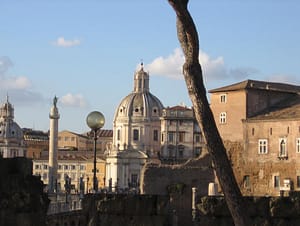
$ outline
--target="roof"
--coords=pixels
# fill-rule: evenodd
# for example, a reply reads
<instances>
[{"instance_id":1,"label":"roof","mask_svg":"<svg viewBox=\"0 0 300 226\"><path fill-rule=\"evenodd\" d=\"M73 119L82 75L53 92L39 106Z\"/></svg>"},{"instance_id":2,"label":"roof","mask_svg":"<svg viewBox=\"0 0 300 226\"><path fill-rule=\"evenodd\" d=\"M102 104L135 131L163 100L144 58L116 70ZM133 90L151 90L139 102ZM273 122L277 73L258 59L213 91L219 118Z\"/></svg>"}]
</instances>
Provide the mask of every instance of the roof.
<instances>
[{"instance_id":1,"label":"roof","mask_svg":"<svg viewBox=\"0 0 300 226\"><path fill-rule=\"evenodd\" d=\"M178 110L176 111L181 110L192 110L192 109L186 106L178 105L171 107L167 107L166 110Z\"/></svg>"},{"instance_id":2,"label":"roof","mask_svg":"<svg viewBox=\"0 0 300 226\"><path fill-rule=\"evenodd\" d=\"M112 137L113 135L113 130L105 129L101 129L100 131L99 129L98 135L99 133L99 137Z\"/></svg>"},{"instance_id":3,"label":"roof","mask_svg":"<svg viewBox=\"0 0 300 226\"><path fill-rule=\"evenodd\" d=\"M276 104L270 107L266 110L255 116L247 119L249 120L246 121L268 120L282 120L287 119L300 120L300 95L296 95L295 97L287 99Z\"/></svg>"},{"instance_id":4,"label":"roof","mask_svg":"<svg viewBox=\"0 0 300 226\"><path fill-rule=\"evenodd\" d=\"M58 161L87 161L88 158L87 157L82 155L78 155L74 154L75 155L65 154L67 155L58 154ZM43 156L42 156L39 158L33 159L36 161L42 161L49 160L49 156L47 155Z\"/></svg>"},{"instance_id":5,"label":"roof","mask_svg":"<svg viewBox=\"0 0 300 226\"><path fill-rule=\"evenodd\" d=\"M210 90L209 89L209 93L213 93L230 91L234 91L246 89L254 89L267 90L283 92L294 93L300 93L300 86L293 85L285 83L279 83L264 81L250 80L246 80L241 82L226 86Z\"/></svg>"},{"instance_id":6,"label":"roof","mask_svg":"<svg viewBox=\"0 0 300 226\"><path fill-rule=\"evenodd\" d=\"M69 133L79 137L86 138L88 137L84 134L79 134L68 130L64 130L60 132L59 133L60 136L62 133Z\"/></svg>"}]
</instances>

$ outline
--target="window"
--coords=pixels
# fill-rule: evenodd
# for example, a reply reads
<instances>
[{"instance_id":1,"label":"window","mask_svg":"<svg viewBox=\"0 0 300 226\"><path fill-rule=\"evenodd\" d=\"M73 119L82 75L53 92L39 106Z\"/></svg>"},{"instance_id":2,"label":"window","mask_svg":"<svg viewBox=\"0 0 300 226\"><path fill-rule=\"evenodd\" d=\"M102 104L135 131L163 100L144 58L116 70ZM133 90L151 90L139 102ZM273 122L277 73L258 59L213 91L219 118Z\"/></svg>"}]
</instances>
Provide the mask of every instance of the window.
<instances>
[{"instance_id":1,"label":"window","mask_svg":"<svg viewBox=\"0 0 300 226\"><path fill-rule=\"evenodd\" d=\"M36 164L35 167L35 169L39 169L40 168L39 165Z\"/></svg>"},{"instance_id":2,"label":"window","mask_svg":"<svg viewBox=\"0 0 300 226\"><path fill-rule=\"evenodd\" d=\"M68 170L68 165L64 165L64 169L67 170Z\"/></svg>"},{"instance_id":3,"label":"window","mask_svg":"<svg viewBox=\"0 0 300 226\"><path fill-rule=\"evenodd\" d=\"M164 134L162 132L161 137L161 141L164 142Z\"/></svg>"},{"instance_id":4,"label":"window","mask_svg":"<svg viewBox=\"0 0 300 226\"><path fill-rule=\"evenodd\" d=\"M179 151L178 155L179 153L179 158L183 158L184 148L179 148L178 153Z\"/></svg>"},{"instance_id":5,"label":"window","mask_svg":"<svg viewBox=\"0 0 300 226\"><path fill-rule=\"evenodd\" d=\"M80 170L85 170L85 166L84 165L80 165Z\"/></svg>"},{"instance_id":6,"label":"window","mask_svg":"<svg viewBox=\"0 0 300 226\"><path fill-rule=\"evenodd\" d=\"M168 135L168 142L173 143L174 141L174 132L169 132Z\"/></svg>"},{"instance_id":7,"label":"window","mask_svg":"<svg viewBox=\"0 0 300 226\"><path fill-rule=\"evenodd\" d=\"M158 130L154 130L153 133L153 139L154 141L158 141Z\"/></svg>"},{"instance_id":8,"label":"window","mask_svg":"<svg viewBox=\"0 0 300 226\"><path fill-rule=\"evenodd\" d=\"M133 132L133 139L134 141L138 141L139 139L139 131L136 129L134 129Z\"/></svg>"},{"instance_id":9,"label":"window","mask_svg":"<svg viewBox=\"0 0 300 226\"><path fill-rule=\"evenodd\" d=\"M47 165L43 165L43 169L46 169L44 170L48 169L48 166Z\"/></svg>"},{"instance_id":10,"label":"window","mask_svg":"<svg viewBox=\"0 0 300 226\"><path fill-rule=\"evenodd\" d=\"M221 94L220 97L220 102L222 103L226 103L226 98L227 100L226 96L227 98L226 94Z\"/></svg>"},{"instance_id":11,"label":"window","mask_svg":"<svg viewBox=\"0 0 300 226\"><path fill-rule=\"evenodd\" d=\"M152 109L152 112L154 113L152 113L154 116L158 114L158 108L156 107Z\"/></svg>"},{"instance_id":12,"label":"window","mask_svg":"<svg viewBox=\"0 0 300 226\"><path fill-rule=\"evenodd\" d=\"M169 123L169 125L176 125L176 120L170 120Z\"/></svg>"},{"instance_id":13,"label":"window","mask_svg":"<svg viewBox=\"0 0 300 226\"><path fill-rule=\"evenodd\" d=\"M75 165L71 165L71 169L74 170L76 169L76 166Z\"/></svg>"},{"instance_id":14,"label":"window","mask_svg":"<svg viewBox=\"0 0 300 226\"><path fill-rule=\"evenodd\" d=\"M258 144L258 154L267 154L268 152L268 143L267 139L259 139Z\"/></svg>"},{"instance_id":15,"label":"window","mask_svg":"<svg viewBox=\"0 0 300 226\"><path fill-rule=\"evenodd\" d=\"M296 153L300 153L300 138L297 138L296 141Z\"/></svg>"},{"instance_id":16,"label":"window","mask_svg":"<svg viewBox=\"0 0 300 226\"><path fill-rule=\"evenodd\" d=\"M245 175L243 179L243 184L244 188L250 188L250 176L249 175Z\"/></svg>"},{"instance_id":17,"label":"window","mask_svg":"<svg viewBox=\"0 0 300 226\"><path fill-rule=\"evenodd\" d=\"M131 177L131 186L136 187L138 184L138 175L136 174L132 174Z\"/></svg>"},{"instance_id":18,"label":"window","mask_svg":"<svg viewBox=\"0 0 300 226\"><path fill-rule=\"evenodd\" d=\"M195 157L196 157L200 156L202 151L202 147L196 147L195 150Z\"/></svg>"},{"instance_id":19,"label":"window","mask_svg":"<svg viewBox=\"0 0 300 226\"><path fill-rule=\"evenodd\" d=\"M221 112L220 115L220 122L221 124L225 124L226 122L226 112Z\"/></svg>"},{"instance_id":20,"label":"window","mask_svg":"<svg viewBox=\"0 0 300 226\"><path fill-rule=\"evenodd\" d=\"M200 142L200 134L196 134L195 137L195 142L198 143Z\"/></svg>"},{"instance_id":21,"label":"window","mask_svg":"<svg viewBox=\"0 0 300 226\"><path fill-rule=\"evenodd\" d=\"M75 137L71 137L71 141L75 141Z\"/></svg>"},{"instance_id":22,"label":"window","mask_svg":"<svg viewBox=\"0 0 300 226\"><path fill-rule=\"evenodd\" d=\"M179 132L179 142L184 142L185 138L184 140L185 136L185 132Z\"/></svg>"},{"instance_id":23,"label":"window","mask_svg":"<svg viewBox=\"0 0 300 226\"><path fill-rule=\"evenodd\" d=\"M296 181L297 188L300 188L300 176L297 176Z\"/></svg>"},{"instance_id":24,"label":"window","mask_svg":"<svg viewBox=\"0 0 300 226\"><path fill-rule=\"evenodd\" d=\"M117 140L120 140L120 129L118 129L117 132Z\"/></svg>"},{"instance_id":25,"label":"window","mask_svg":"<svg viewBox=\"0 0 300 226\"><path fill-rule=\"evenodd\" d=\"M274 176L274 188L279 188L280 186L280 177L278 176Z\"/></svg>"},{"instance_id":26,"label":"window","mask_svg":"<svg viewBox=\"0 0 300 226\"><path fill-rule=\"evenodd\" d=\"M286 157L287 155L286 139L287 138L281 138L279 141L279 157Z\"/></svg>"}]
</instances>

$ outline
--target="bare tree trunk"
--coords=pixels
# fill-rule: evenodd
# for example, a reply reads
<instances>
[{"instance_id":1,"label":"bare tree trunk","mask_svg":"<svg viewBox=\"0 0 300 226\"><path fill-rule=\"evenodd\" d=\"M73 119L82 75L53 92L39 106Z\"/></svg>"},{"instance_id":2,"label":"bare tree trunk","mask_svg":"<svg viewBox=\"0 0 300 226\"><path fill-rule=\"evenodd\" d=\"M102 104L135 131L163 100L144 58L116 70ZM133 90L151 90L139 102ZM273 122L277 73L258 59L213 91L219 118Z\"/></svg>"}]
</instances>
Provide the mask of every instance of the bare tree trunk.
<instances>
[{"instance_id":1,"label":"bare tree trunk","mask_svg":"<svg viewBox=\"0 0 300 226\"><path fill-rule=\"evenodd\" d=\"M208 152L211 156L217 176L233 219L236 226L246 226L250 225L250 219L247 213L246 205L236 181L230 162L227 157L226 150L224 146L215 123L206 95L206 90L203 83L202 70L199 61L199 42L196 28L192 18L187 8L188 0L168 0L169 4L173 7L177 16L177 33L185 58L185 62L183 66L183 73L186 83L189 95L192 102L197 120L203 131L206 140Z\"/></svg>"}]
</instances>

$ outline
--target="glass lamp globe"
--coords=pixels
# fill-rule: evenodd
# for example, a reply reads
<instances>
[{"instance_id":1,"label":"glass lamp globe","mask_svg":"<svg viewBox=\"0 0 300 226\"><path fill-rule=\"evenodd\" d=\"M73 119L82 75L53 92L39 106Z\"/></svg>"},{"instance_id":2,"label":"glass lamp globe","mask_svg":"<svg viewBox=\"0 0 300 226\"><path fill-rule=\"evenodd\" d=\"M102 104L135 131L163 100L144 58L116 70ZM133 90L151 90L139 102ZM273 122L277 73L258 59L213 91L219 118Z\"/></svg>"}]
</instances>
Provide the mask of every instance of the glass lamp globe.
<instances>
[{"instance_id":1,"label":"glass lamp globe","mask_svg":"<svg viewBox=\"0 0 300 226\"><path fill-rule=\"evenodd\" d=\"M102 113L97 111L92 111L94 112L89 113L86 119L86 122L89 127L93 130L95 130L99 129L103 127L105 123L105 119L103 114Z\"/></svg>"}]
</instances>

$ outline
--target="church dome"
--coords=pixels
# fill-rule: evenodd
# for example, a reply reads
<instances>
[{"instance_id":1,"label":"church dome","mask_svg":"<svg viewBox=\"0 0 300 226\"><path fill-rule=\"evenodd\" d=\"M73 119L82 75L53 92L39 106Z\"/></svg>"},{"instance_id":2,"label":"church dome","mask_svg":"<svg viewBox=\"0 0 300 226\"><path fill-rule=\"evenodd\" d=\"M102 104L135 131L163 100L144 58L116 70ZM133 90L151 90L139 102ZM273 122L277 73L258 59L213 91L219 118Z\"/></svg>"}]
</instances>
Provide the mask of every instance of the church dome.
<instances>
[{"instance_id":1,"label":"church dome","mask_svg":"<svg viewBox=\"0 0 300 226\"><path fill-rule=\"evenodd\" d=\"M140 120L141 118L151 120L151 118L160 116L163 108L161 101L149 91L149 74L143 70L143 66L141 66L141 69L135 73L134 78L134 91L125 97L120 103L116 110L114 118L114 122L120 118L127 118L133 120Z\"/></svg>"},{"instance_id":2,"label":"church dome","mask_svg":"<svg viewBox=\"0 0 300 226\"><path fill-rule=\"evenodd\" d=\"M148 155L151 156L160 149L160 118L164 107L160 100L149 91L149 74L145 72L142 64L140 69L134 73L134 88L132 92L124 98L121 101L115 111L113 125L114 127L113 144L118 150L124 150L133 149L142 151Z\"/></svg>"}]
</instances>

